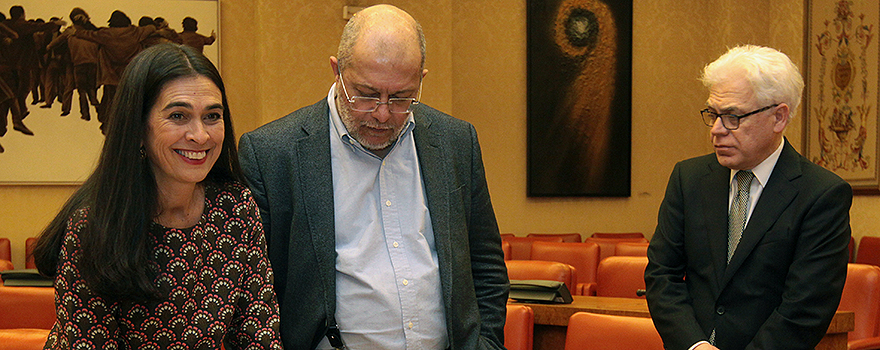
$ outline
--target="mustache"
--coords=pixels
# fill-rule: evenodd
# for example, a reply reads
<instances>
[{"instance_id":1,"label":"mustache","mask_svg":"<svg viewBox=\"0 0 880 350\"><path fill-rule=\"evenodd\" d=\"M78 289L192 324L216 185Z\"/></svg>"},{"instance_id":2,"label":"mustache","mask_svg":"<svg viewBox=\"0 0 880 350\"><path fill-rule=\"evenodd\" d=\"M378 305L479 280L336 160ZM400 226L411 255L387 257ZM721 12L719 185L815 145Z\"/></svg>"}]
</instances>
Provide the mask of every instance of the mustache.
<instances>
[{"instance_id":1,"label":"mustache","mask_svg":"<svg viewBox=\"0 0 880 350\"><path fill-rule=\"evenodd\" d=\"M363 121L360 123L362 127L363 126L376 129L394 129L394 125L391 123L381 123L373 121Z\"/></svg>"}]
</instances>

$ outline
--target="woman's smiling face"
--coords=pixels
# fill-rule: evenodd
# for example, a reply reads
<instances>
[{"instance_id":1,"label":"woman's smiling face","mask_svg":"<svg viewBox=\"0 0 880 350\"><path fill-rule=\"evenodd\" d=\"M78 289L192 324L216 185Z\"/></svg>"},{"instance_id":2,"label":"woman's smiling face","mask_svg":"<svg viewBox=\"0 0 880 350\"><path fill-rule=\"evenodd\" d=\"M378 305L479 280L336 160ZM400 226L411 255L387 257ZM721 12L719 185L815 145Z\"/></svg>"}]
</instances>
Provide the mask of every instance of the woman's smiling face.
<instances>
[{"instance_id":1,"label":"woman's smiling face","mask_svg":"<svg viewBox=\"0 0 880 350\"><path fill-rule=\"evenodd\" d=\"M162 89L149 113L147 138L145 144L146 151L157 182L160 186L174 182L181 183L197 183L204 180L218 158L222 148L225 132L223 116L224 110L221 91L209 78L199 75L184 77L168 82Z\"/></svg>"}]
</instances>

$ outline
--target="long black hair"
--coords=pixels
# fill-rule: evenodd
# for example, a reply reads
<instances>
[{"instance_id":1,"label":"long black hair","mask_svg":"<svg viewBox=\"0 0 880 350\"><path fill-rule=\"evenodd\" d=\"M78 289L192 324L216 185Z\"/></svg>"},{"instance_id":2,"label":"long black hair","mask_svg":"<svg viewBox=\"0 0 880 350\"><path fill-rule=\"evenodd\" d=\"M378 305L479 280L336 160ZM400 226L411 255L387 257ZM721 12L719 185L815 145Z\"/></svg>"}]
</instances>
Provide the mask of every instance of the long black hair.
<instances>
[{"instance_id":1,"label":"long black hair","mask_svg":"<svg viewBox=\"0 0 880 350\"><path fill-rule=\"evenodd\" d=\"M205 180L217 183L242 180L225 88L216 67L203 55L192 48L172 43L165 43L148 48L136 56L125 69L110 110L106 137L96 169L66 203L62 209L42 233L34 250L35 263L41 274L55 276L60 251L70 218L80 209L88 208L87 227L80 236L81 250L80 271L88 286L99 295L112 300L151 300L159 297L160 292L153 283L157 273L151 266L153 247L147 232L154 217L158 213L157 184L148 159L143 156L140 148L146 143L149 113L163 88L170 82L184 77L201 76L209 78L221 91L225 134L220 155Z\"/></svg>"}]
</instances>

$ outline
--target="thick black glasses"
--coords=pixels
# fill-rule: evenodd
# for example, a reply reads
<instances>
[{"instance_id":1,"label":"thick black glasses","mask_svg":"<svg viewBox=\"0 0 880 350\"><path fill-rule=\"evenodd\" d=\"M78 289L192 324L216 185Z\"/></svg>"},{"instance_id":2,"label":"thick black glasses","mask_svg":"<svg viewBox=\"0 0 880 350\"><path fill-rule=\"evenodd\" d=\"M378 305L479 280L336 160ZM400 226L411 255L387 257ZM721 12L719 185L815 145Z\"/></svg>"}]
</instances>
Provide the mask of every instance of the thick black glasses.
<instances>
[{"instance_id":1,"label":"thick black glasses","mask_svg":"<svg viewBox=\"0 0 880 350\"><path fill-rule=\"evenodd\" d=\"M700 112L703 120L706 125L711 127L714 126L716 119L720 117L722 121L722 125L729 130L734 130L738 129L741 119L764 111L779 105L779 102L741 115L728 114L724 113L719 114L712 111L708 108L705 109Z\"/></svg>"},{"instance_id":2,"label":"thick black glasses","mask_svg":"<svg viewBox=\"0 0 880 350\"><path fill-rule=\"evenodd\" d=\"M359 112L374 112L380 105L384 104L388 105L389 111L392 113L408 113L412 111L414 105L418 105L422 86L420 81L418 96L417 98L388 98L388 101L383 102L378 98L374 97L352 96L350 97L345 86L344 79L340 71L340 80L346 99L351 105L352 110Z\"/></svg>"}]
</instances>

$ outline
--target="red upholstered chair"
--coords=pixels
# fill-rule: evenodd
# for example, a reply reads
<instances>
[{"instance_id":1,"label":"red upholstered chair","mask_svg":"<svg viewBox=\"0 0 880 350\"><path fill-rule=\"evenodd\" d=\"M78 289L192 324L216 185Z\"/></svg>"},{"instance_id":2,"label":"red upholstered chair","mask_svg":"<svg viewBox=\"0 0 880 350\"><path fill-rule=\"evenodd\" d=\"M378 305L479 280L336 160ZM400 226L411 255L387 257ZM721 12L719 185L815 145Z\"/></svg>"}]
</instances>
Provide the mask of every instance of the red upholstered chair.
<instances>
[{"instance_id":1,"label":"red upholstered chair","mask_svg":"<svg viewBox=\"0 0 880 350\"><path fill-rule=\"evenodd\" d=\"M599 245L600 249L600 261L606 258L615 254L617 244L623 242L647 243L648 241L644 238L640 238L636 237L632 238L608 238L590 237L583 240L586 242L595 243Z\"/></svg>"},{"instance_id":2,"label":"red upholstered chair","mask_svg":"<svg viewBox=\"0 0 880 350\"><path fill-rule=\"evenodd\" d=\"M627 242L623 242L616 244L614 256L647 256L647 250L649 243Z\"/></svg>"},{"instance_id":3,"label":"red upholstered chair","mask_svg":"<svg viewBox=\"0 0 880 350\"><path fill-rule=\"evenodd\" d=\"M573 266L577 272L576 280L572 282L575 286L575 290L571 290L571 295L595 295L596 281L596 274L599 262L599 247L594 243L535 242L531 245L531 258L535 260L554 261L564 263Z\"/></svg>"},{"instance_id":4,"label":"red upholstered chair","mask_svg":"<svg viewBox=\"0 0 880 350\"><path fill-rule=\"evenodd\" d=\"M9 238L0 238L0 271L15 269L14 268L11 257L11 246Z\"/></svg>"},{"instance_id":5,"label":"red upholstered chair","mask_svg":"<svg viewBox=\"0 0 880 350\"><path fill-rule=\"evenodd\" d=\"M848 345L849 350L858 349L880 349L880 267L863 264L848 264L847 275L845 284L838 310L845 311L853 311L855 315L855 329L848 334Z\"/></svg>"},{"instance_id":6,"label":"red upholstered chair","mask_svg":"<svg viewBox=\"0 0 880 350\"><path fill-rule=\"evenodd\" d=\"M860 239L856 256L855 263L875 265L876 266L880 266L880 237L865 236Z\"/></svg>"},{"instance_id":7,"label":"red upholstered chair","mask_svg":"<svg viewBox=\"0 0 880 350\"><path fill-rule=\"evenodd\" d=\"M2 259L0 259L0 271L11 270L15 269L14 268L13 263L10 261ZM2 278L0 278L0 282L2 282Z\"/></svg>"},{"instance_id":8,"label":"red upholstered chair","mask_svg":"<svg viewBox=\"0 0 880 350\"><path fill-rule=\"evenodd\" d=\"M21 328L23 329L0 329L0 350L41 350L46 342L50 329Z\"/></svg>"},{"instance_id":9,"label":"red upholstered chair","mask_svg":"<svg viewBox=\"0 0 880 350\"><path fill-rule=\"evenodd\" d=\"M512 260L510 259L511 251L511 246L509 242L502 240L502 249L504 256L504 260Z\"/></svg>"},{"instance_id":10,"label":"red upholstered chair","mask_svg":"<svg viewBox=\"0 0 880 350\"><path fill-rule=\"evenodd\" d=\"M850 241L848 246L849 252L849 258L848 262L853 263L851 262L855 262L855 253L854 249L855 245L855 241L853 237L851 235Z\"/></svg>"},{"instance_id":11,"label":"red upholstered chair","mask_svg":"<svg viewBox=\"0 0 880 350\"><path fill-rule=\"evenodd\" d=\"M529 233L526 237L561 237L563 240L563 242L575 243L579 243L583 240L580 233Z\"/></svg>"},{"instance_id":12,"label":"red upholstered chair","mask_svg":"<svg viewBox=\"0 0 880 350\"><path fill-rule=\"evenodd\" d=\"M5 260L11 261L12 260L11 255L11 244L9 239L7 238L0 238L0 259Z\"/></svg>"},{"instance_id":13,"label":"red upholstered chair","mask_svg":"<svg viewBox=\"0 0 880 350\"><path fill-rule=\"evenodd\" d=\"M25 245L26 251L26 260L25 269L34 269L36 268L33 256L33 250L36 244L37 238L31 237L26 239Z\"/></svg>"},{"instance_id":14,"label":"red upholstered chair","mask_svg":"<svg viewBox=\"0 0 880 350\"><path fill-rule=\"evenodd\" d=\"M645 298L636 295L637 291L646 289L646 285L644 279L644 272L648 263L648 257L620 256L612 256L600 261L597 273L597 296L635 298Z\"/></svg>"},{"instance_id":15,"label":"red upholstered chair","mask_svg":"<svg viewBox=\"0 0 880 350\"><path fill-rule=\"evenodd\" d=\"M510 260L530 260L531 246L532 242L541 241L562 242L562 237L502 237L502 241L507 241L511 246L511 251Z\"/></svg>"},{"instance_id":16,"label":"red upholstered chair","mask_svg":"<svg viewBox=\"0 0 880 350\"><path fill-rule=\"evenodd\" d=\"M507 350L532 350L533 346L534 318L534 311L529 307L524 305L508 304L507 311L506 322L504 328L504 345Z\"/></svg>"},{"instance_id":17,"label":"red upholstered chair","mask_svg":"<svg viewBox=\"0 0 880 350\"><path fill-rule=\"evenodd\" d=\"M573 285L572 281L576 280L576 269L570 265L558 262L549 261L527 260L510 260L506 262L509 280L540 280L559 281L565 283L569 291L573 290Z\"/></svg>"},{"instance_id":18,"label":"red upholstered chair","mask_svg":"<svg viewBox=\"0 0 880 350\"><path fill-rule=\"evenodd\" d=\"M51 329L56 319L54 300L54 289L50 287L16 287L0 286L0 329L36 328L41 329Z\"/></svg>"},{"instance_id":19,"label":"red upholstered chair","mask_svg":"<svg viewBox=\"0 0 880 350\"><path fill-rule=\"evenodd\" d=\"M606 233L596 232L590 237L597 238L613 238L617 239L622 238L645 238L643 233L636 232L628 233Z\"/></svg>"},{"instance_id":20,"label":"red upholstered chair","mask_svg":"<svg viewBox=\"0 0 880 350\"><path fill-rule=\"evenodd\" d=\"M663 343L650 318L598 314L579 312L572 315L568 324L565 346L565 350L580 350L585 349L600 350L638 349L643 350L664 350Z\"/></svg>"}]
</instances>

